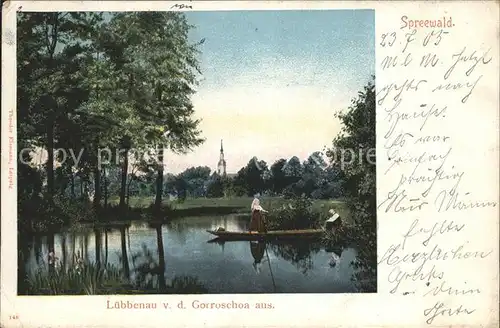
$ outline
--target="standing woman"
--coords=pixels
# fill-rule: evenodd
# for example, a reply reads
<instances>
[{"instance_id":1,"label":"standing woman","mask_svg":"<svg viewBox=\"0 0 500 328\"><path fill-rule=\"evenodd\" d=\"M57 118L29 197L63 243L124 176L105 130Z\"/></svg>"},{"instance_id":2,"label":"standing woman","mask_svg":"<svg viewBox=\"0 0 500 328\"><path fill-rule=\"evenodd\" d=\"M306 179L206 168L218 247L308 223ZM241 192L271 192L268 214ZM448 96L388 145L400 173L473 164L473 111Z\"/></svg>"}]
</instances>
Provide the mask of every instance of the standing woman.
<instances>
[{"instance_id":1,"label":"standing woman","mask_svg":"<svg viewBox=\"0 0 500 328\"><path fill-rule=\"evenodd\" d=\"M263 217L263 213L267 213L267 211L263 209L260 205L260 202L258 198L254 198L254 199L251 205L251 213L252 211L251 218L250 226L249 230L252 231L256 231L262 233L266 232L266 230Z\"/></svg>"}]
</instances>

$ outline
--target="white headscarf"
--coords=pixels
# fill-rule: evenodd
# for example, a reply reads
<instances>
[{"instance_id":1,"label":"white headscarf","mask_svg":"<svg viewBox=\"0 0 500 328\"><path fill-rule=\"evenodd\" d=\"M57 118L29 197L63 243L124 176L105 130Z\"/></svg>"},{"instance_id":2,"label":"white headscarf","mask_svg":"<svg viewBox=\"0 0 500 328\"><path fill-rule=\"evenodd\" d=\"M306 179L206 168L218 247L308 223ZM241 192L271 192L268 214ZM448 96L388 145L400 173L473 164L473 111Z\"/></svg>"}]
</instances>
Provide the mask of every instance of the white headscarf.
<instances>
[{"instance_id":1,"label":"white headscarf","mask_svg":"<svg viewBox=\"0 0 500 328\"><path fill-rule=\"evenodd\" d=\"M251 205L251 209L252 211L256 210L263 211L265 210L260 206L260 200L258 198L254 198L254 199Z\"/></svg>"},{"instance_id":2,"label":"white headscarf","mask_svg":"<svg viewBox=\"0 0 500 328\"><path fill-rule=\"evenodd\" d=\"M334 209L330 209L329 212L331 215L331 217L326 221L329 222L333 222L337 220L340 216L338 213L336 213Z\"/></svg>"}]
</instances>

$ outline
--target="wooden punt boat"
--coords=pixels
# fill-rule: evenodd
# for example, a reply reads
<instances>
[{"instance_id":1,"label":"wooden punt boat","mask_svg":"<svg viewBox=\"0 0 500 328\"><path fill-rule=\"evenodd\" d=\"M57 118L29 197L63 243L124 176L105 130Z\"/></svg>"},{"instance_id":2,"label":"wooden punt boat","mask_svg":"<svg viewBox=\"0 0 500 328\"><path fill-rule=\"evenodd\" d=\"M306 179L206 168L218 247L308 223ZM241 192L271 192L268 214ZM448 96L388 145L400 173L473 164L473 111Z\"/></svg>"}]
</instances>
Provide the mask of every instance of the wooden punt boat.
<instances>
[{"instance_id":1,"label":"wooden punt boat","mask_svg":"<svg viewBox=\"0 0 500 328\"><path fill-rule=\"evenodd\" d=\"M268 231L264 233L244 231L245 232L239 232L219 230L206 230L211 234L216 236L220 239L225 240L244 240L267 239L276 239L299 238L310 238L319 237L323 234L324 230L322 229L306 229L302 230L280 230Z\"/></svg>"}]
</instances>

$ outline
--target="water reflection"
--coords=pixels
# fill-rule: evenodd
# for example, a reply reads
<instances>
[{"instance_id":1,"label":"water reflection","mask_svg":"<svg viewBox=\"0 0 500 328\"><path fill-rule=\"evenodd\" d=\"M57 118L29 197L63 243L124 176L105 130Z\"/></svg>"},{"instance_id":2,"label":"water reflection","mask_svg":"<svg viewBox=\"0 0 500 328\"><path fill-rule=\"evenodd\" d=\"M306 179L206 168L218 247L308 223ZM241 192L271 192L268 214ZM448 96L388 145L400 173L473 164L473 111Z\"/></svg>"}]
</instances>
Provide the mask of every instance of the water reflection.
<instances>
[{"instance_id":1,"label":"water reflection","mask_svg":"<svg viewBox=\"0 0 500 328\"><path fill-rule=\"evenodd\" d=\"M266 244L265 242L257 241L250 241L250 251L254 260L253 266L257 273L260 273L260 268L263 256L266 249Z\"/></svg>"},{"instance_id":2,"label":"water reflection","mask_svg":"<svg viewBox=\"0 0 500 328\"><path fill-rule=\"evenodd\" d=\"M277 240L273 241L254 240L249 242L250 246L250 253L254 260L252 266L257 273L260 273L265 256L267 255L268 249L276 256L294 265L302 274L306 275L308 271L314 269L314 258L322 249L321 243L317 241L313 242L295 241L281 241ZM340 255L345 247L345 245L339 245L334 249L324 249L324 251L332 255L328 262L331 266L332 264L331 258L335 259L335 265L340 261ZM220 245L223 250L226 243L238 243L238 241L226 241L215 238L207 242Z\"/></svg>"},{"instance_id":3,"label":"water reflection","mask_svg":"<svg viewBox=\"0 0 500 328\"><path fill-rule=\"evenodd\" d=\"M321 248L321 246L318 242L314 243L310 243L306 242L296 241L297 242L283 243L272 245L271 244L271 248L274 252L276 254L283 258L283 259L292 263L304 274L313 269L314 262L312 257L319 252Z\"/></svg>"},{"instance_id":4,"label":"water reflection","mask_svg":"<svg viewBox=\"0 0 500 328\"><path fill-rule=\"evenodd\" d=\"M96 257L95 261L98 266L100 266L101 262L101 237L100 230L97 228L94 229L95 239L95 249Z\"/></svg>"},{"instance_id":5,"label":"water reflection","mask_svg":"<svg viewBox=\"0 0 500 328\"><path fill-rule=\"evenodd\" d=\"M354 288L351 279L355 272L350 263L356 258L356 251L344 245L334 249L326 249L318 242L305 241L286 242L240 241L207 243L209 236L206 231L221 226L232 231L246 231L249 219L245 217L227 216L226 217L200 218L195 217L175 220L167 224L139 222L102 226L81 227L76 230L62 231L54 235L25 237L20 246L19 268L20 284L28 271L47 266L47 257L51 249L60 260L60 265L66 268L73 267L81 259L97 265L113 265L119 268L122 276L129 284L128 291L135 293L320 293L353 292ZM336 258L335 265L332 265L332 258Z\"/></svg>"},{"instance_id":6,"label":"water reflection","mask_svg":"<svg viewBox=\"0 0 500 328\"><path fill-rule=\"evenodd\" d=\"M162 227L161 223L154 226L154 227L156 231L157 245L159 262L158 274L159 286L160 290L165 290L166 288L165 277L165 258L163 240Z\"/></svg>"},{"instance_id":7,"label":"water reflection","mask_svg":"<svg viewBox=\"0 0 500 328\"><path fill-rule=\"evenodd\" d=\"M258 275L261 273L261 266L265 260L268 264L273 286L273 292L276 292L276 285L273 273L269 256L267 252L267 243L264 241L250 241L250 251L254 260L253 266ZM264 260L264 253L267 256Z\"/></svg>"},{"instance_id":8,"label":"water reflection","mask_svg":"<svg viewBox=\"0 0 500 328\"><path fill-rule=\"evenodd\" d=\"M108 264L108 230L110 229L106 228L104 230L105 238L104 255L104 262L107 267Z\"/></svg>"},{"instance_id":9,"label":"water reflection","mask_svg":"<svg viewBox=\"0 0 500 328\"><path fill-rule=\"evenodd\" d=\"M123 274L126 279L129 279L130 277L129 259L128 259L126 237L125 235L126 231L126 227L120 227L120 232L121 250L121 254L120 261L122 262L123 270Z\"/></svg>"}]
</instances>

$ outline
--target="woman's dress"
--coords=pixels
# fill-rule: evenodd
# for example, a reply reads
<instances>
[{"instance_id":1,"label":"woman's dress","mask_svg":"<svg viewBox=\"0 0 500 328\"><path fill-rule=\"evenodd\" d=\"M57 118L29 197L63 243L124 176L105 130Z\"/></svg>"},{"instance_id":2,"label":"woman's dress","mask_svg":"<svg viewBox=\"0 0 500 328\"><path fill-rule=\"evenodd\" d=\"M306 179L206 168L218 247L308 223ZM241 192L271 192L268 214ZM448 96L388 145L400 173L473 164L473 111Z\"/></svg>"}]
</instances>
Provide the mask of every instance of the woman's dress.
<instances>
[{"instance_id":1,"label":"woman's dress","mask_svg":"<svg viewBox=\"0 0 500 328\"><path fill-rule=\"evenodd\" d=\"M266 230L262 212L258 210L253 210L252 213L250 225L249 230L252 231L257 231L261 233L266 232Z\"/></svg>"}]
</instances>

